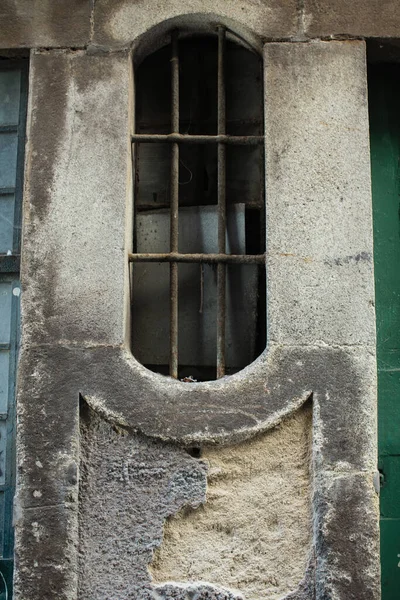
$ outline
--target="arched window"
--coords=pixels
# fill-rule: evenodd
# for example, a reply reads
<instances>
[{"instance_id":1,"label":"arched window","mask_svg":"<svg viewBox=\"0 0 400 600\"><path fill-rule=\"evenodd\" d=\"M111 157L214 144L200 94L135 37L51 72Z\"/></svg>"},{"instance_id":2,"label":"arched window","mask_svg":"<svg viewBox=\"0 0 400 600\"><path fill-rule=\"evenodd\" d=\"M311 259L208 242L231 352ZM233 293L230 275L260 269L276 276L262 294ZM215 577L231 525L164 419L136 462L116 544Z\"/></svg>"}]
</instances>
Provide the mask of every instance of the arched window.
<instances>
[{"instance_id":1,"label":"arched window","mask_svg":"<svg viewBox=\"0 0 400 600\"><path fill-rule=\"evenodd\" d=\"M133 152L135 169L134 222L132 297L132 351L136 358L150 369L185 381L215 379L238 371L254 360L264 350L266 338L265 225L263 92L262 60L259 55L223 27L218 27L213 35L193 35L172 31L170 43L145 58L135 72L135 133L133 137Z\"/></svg>"}]
</instances>

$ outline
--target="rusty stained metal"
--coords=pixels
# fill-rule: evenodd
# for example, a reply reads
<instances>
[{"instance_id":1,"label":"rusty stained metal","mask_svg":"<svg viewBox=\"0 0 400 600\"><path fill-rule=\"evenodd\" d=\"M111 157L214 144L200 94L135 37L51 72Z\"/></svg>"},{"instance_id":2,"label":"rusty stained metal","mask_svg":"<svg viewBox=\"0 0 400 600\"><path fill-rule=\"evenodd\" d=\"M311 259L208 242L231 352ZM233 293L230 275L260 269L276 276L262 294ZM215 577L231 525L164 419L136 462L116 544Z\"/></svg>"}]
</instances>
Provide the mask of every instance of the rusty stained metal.
<instances>
[{"instance_id":1,"label":"rusty stained metal","mask_svg":"<svg viewBox=\"0 0 400 600\"><path fill-rule=\"evenodd\" d=\"M170 134L134 134L131 138L132 143L177 143L200 144L213 144L217 143L227 145L259 145L264 143L264 136L249 135L247 136L238 136L222 134L214 135L194 135L175 133Z\"/></svg>"},{"instance_id":2,"label":"rusty stained metal","mask_svg":"<svg viewBox=\"0 0 400 600\"><path fill-rule=\"evenodd\" d=\"M206 253L172 253L132 253L128 255L130 262L153 262L186 263L219 264L265 264L266 256L265 254L253 255L242 255L222 254L216 253L212 254Z\"/></svg>"},{"instance_id":3,"label":"rusty stained metal","mask_svg":"<svg viewBox=\"0 0 400 600\"><path fill-rule=\"evenodd\" d=\"M157 211L164 209L169 209L171 204L161 202L153 201L155 202L146 204L142 203L137 206L137 213ZM261 210L264 206L262 200L258 201L247 201L244 203L247 208ZM204 206L216 206L213 204L208 205L201 205ZM232 206L232 204L240 204L236 202L229 205ZM188 205L183 207L189 207Z\"/></svg>"},{"instance_id":4,"label":"rusty stained metal","mask_svg":"<svg viewBox=\"0 0 400 600\"><path fill-rule=\"evenodd\" d=\"M176 379L178 378L178 264L175 262L171 262L170 267L170 370L170 376ZM178 253L179 213L179 145L175 141L172 145L171 159L170 214L170 248L171 252ZM171 78L171 126L173 133L179 133L179 64L178 41L178 32L175 30L172 35Z\"/></svg>"},{"instance_id":5,"label":"rusty stained metal","mask_svg":"<svg viewBox=\"0 0 400 600\"><path fill-rule=\"evenodd\" d=\"M225 368L226 358L225 354L226 324L226 265L222 262L218 262L217 273L217 379L225 376ZM220 254L226 254L226 149L224 144L219 141L217 155L217 194L218 216L218 250ZM226 132L226 108L225 85L225 50L226 32L223 27L218 27L218 112L217 131L219 136L225 136Z\"/></svg>"},{"instance_id":6,"label":"rusty stained metal","mask_svg":"<svg viewBox=\"0 0 400 600\"><path fill-rule=\"evenodd\" d=\"M226 264L265 264L265 254L250 255L240 254L226 254L226 145L252 146L264 144L264 135L226 135L226 101L225 66L226 29L220 25L218 29L218 78L217 135L196 135L180 134L179 129L180 112L179 105L179 69L178 30L171 33L171 134L134 134L131 138L132 143L171 143L170 192L170 253L129 253L129 262L170 262L170 374L174 378L178 378L178 263L217 264L217 379L225 376L226 348ZM187 144L217 144L217 203L218 225L218 253L213 254L197 253L179 253L178 246L179 218L179 166L180 158L179 147L180 143ZM150 208L160 208L156 205Z\"/></svg>"}]
</instances>

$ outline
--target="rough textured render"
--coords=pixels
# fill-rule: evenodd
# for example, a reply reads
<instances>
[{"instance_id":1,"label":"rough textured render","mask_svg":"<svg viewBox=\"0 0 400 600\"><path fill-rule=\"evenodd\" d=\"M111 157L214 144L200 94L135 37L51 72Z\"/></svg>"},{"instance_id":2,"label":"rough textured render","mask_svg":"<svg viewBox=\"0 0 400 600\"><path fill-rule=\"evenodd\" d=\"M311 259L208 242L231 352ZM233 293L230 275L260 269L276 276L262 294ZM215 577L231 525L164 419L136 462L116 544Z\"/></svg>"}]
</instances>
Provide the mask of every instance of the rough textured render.
<instances>
[{"instance_id":1,"label":"rough textured render","mask_svg":"<svg viewBox=\"0 0 400 600\"><path fill-rule=\"evenodd\" d=\"M304 8L304 16L305 34L311 37L346 36L385 37L400 37L400 14L398 0L353 0L349 2L345 0L305 0L303 4Z\"/></svg>"},{"instance_id":2,"label":"rough textured render","mask_svg":"<svg viewBox=\"0 0 400 600\"><path fill-rule=\"evenodd\" d=\"M161 542L164 519L185 506L196 507L205 500L206 478L206 468L203 463L192 458L187 453L172 446L131 434L124 429L113 427L95 414L84 403L81 412L81 471L79 513L80 534L79 541L79 580L78 597L82 600L110 600L144 599L152 597L150 578L147 567L154 551Z\"/></svg>"},{"instance_id":3,"label":"rough textured render","mask_svg":"<svg viewBox=\"0 0 400 600\"><path fill-rule=\"evenodd\" d=\"M307 406L299 411L279 428L236 446L223 448L205 448L200 460L193 459L185 451L129 433L124 429L112 427L88 408L82 410L81 429L80 555L79 599L90 600L144 598L154 590L163 597L180 589L180 584L160 585L170 581L179 582L183 588L191 582L206 582L210 590L227 588L236 596L249 600L272 599L296 589L305 572L311 548L311 488L310 465L311 407ZM150 572L156 587L152 586L148 566L156 549Z\"/></svg>"},{"instance_id":4,"label":"rough textured render","mask_svg":"<svg viewBox=\"0 0 400 600\"><path fill-rule=\"evenodd\" d=\"M88 43L90 36L90 26L91 4L90 0L1 0L0 14L2 26L0 38L0 48L37 47L83 47Z\"/></svg>"},{"instance_id":5,"label":"rough textured render","mask_svg":"<svg viewBox=\"0 0 400 600\"><path fill-rule=\"evenodd\" d=\"M400 19L397 0L354 0L350 2L342 0L137 0L1 0L1 22L7 25L2 28L0 39L0 48L89 48L92 52L130 47L135 40L154 26L161 33L167 31L173 18L176 25L191 23L197 27L222 23L247 37L252 30L254 39L258 36L263 40L289 40L294 41L325 37L388 37L395 38L400 36Z\"/></svg>"},{"instance_id":6,"label":"rough textured render","mask_svg":"<svg viewBox=\"0 0 400 600\"><path fill-rule=\"evenodd\" d=\"M311 411L309 406L302 409L276 429L238 445L224 448L203 448L202 459L207 465L207 502L196 509L184 507L179 514L170 518L165 525L163 541L152 562L151 571L154 582L159 583L171 581L187 582L200 581L212 582L241 592L246 600L275 599L297 588L305 573L311 548L311 480L310 475Z\"/></svg>"},{"instance_id":7,"label":"rough textured render","mask_svg":"<svg viewBox=\"0 0 400 600\"><path fill-rule=\"evenodd\" d=\"M163 0L96 0L94 13L94 28L93 45L103 47L126 47L152 27L157 26L157 36L170 29L172 25L169 20L174 19L174 26L191 25L197 29L208 28L221 22L247 37L253 31L253 37L290 37L297 34L298 23L297 0L250 0L186 0L183 4L182 0L171 0L167 3Z\"/></svg>"}]
</instances>

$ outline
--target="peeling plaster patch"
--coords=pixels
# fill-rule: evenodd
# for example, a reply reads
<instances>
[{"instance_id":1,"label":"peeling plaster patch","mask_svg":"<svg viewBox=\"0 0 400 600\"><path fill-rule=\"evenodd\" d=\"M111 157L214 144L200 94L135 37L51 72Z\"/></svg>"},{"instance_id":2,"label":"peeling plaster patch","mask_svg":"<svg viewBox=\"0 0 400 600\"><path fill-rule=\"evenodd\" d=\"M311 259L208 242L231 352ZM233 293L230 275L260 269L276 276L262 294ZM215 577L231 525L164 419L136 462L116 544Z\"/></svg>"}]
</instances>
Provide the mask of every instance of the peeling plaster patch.
<instances>
[{"instance_id":1,"label":"peeling plaster patch","mask_svg":"<svg viewBox=\"0 0 400 600\"><path fill-rule=\"evenodd\" d=\"M240 591L246 600L254 600L278 598L296 588L304 575L311 545L310 464L311 407L306 406L275 430L233 447L204 449L202 458L208 465L207 503L196 509L185 507L165 523L163 544L156 552L150 568L154 582L208 582Z\"/></svg>"},{"instance_id":2,"label":"peeling plaster patch","mask_svg":"<svg viewBox=\"0 0 400 600\"><path fill-rule=\"evenodd\" d=\"M148 567L154 550L161 544L164 520L169 516L176 513L184 506L198 507L205 500L206 478L206 466L200 461L195 460L182 449L137 435L112 425L97 414L83 401L81 407L80 446L81 450L79 516L80 525L79 546L81 562L79 568L79 600L124 600L128 598L144 600L154 600Z\"/></svg>"},{"instance_id":3,"label":"peeling plaster patch","mask_svg":"<svg viewBox=\"0 0 400 600\"><path fill-rule=\"evenodd\" d=\"M186 600L190 599L201 600L245 600L243 596L240 593L220 587L216 587L207 583L202 582L198 582L193 584L184 584L168 583L157 588L157 600Z\"/></svg>"}]
</instances>

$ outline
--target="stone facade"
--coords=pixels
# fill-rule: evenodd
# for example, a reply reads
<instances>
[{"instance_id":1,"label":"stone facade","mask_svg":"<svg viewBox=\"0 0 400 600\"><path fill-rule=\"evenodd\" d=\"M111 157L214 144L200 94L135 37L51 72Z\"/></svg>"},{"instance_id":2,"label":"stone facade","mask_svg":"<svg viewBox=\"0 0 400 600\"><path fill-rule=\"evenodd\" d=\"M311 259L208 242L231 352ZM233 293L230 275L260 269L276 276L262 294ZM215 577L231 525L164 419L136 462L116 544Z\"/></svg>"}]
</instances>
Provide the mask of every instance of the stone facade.
<instances>
[{"instance_id":1,"label":"stone facade","mask_svg":"<svg viewBox=\"0 0 400 600\"><path fill-rule=\"evenodd\" d=\"M376 490L376 377L373 261L365 37L399 37L400 15L395 2L345 3L340 0L235 0L145 0L76 0L69 2L6 0L3 9L2 49L31 49L25 181L22 268L22 342L18 381L18 479L15 511L16 543L15 599L20 600L192 599L379 600L378 498ZM127 255L131 250L132 198L131 143L134 96L132 57L146 53L174 27L206 30L220 22L255 45L264 55L267 217L268 343L265 353L240 373L215 382L187 384L151 373L138 363L129 350L129 272Z\"/></svg>"}]
</instances>

